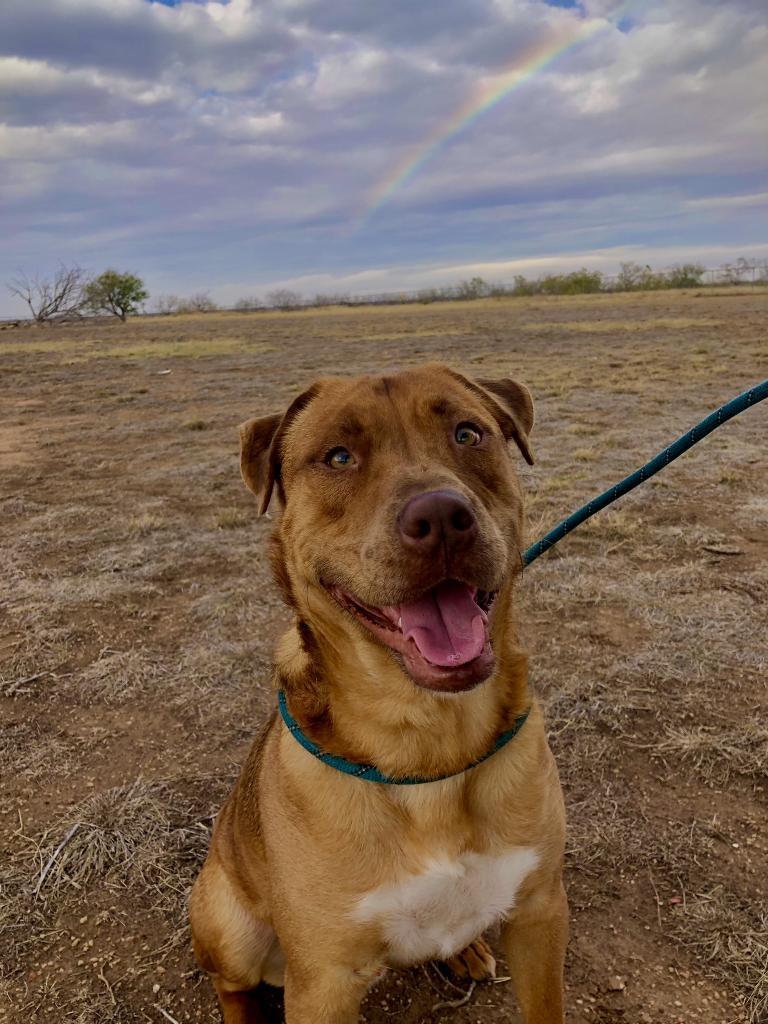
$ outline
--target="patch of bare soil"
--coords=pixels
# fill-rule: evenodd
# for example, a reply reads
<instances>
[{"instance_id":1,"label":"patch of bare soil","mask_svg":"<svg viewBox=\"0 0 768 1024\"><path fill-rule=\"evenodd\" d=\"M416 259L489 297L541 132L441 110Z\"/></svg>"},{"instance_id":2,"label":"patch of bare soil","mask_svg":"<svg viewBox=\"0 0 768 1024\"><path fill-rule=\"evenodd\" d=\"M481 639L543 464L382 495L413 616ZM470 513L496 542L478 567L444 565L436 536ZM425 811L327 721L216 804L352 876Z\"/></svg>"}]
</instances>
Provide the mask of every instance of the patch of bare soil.
<instances>
[{"instance_id":1,"label":"patch of bare soil","mask_svg":"<svg viewBox=\"0 0 768 1024\"><path fill-rule=\"evenodd\" d=\"M537 400L536 467L524 473L531 540L573 508L645 460L711 409L767 374L766 296L758 290L521 300L288 314L208 315L3 331L0 439L0 1022L215 1022L215 1003L190 954L185 896L206 848L212 817L272 702L269 652L287 618L269 574L265 545L270 527L238 480L236 424L247 416L279 410L318 373L379 372L437 358L476 375L512 374L530 385ZM660 476L584 527L526 572L519 598L523 627L566 791L570 829L567 882L573 914L568 969L569 1023L758 1024L768 1021L768 750L766 677L768 510L765 408L733 421ZM464 1024L515 1020L515 1000L501 963L499 981L473 990L433 967L389 973L367 999L364 1020Z\"/></svg>"}]
</instances>

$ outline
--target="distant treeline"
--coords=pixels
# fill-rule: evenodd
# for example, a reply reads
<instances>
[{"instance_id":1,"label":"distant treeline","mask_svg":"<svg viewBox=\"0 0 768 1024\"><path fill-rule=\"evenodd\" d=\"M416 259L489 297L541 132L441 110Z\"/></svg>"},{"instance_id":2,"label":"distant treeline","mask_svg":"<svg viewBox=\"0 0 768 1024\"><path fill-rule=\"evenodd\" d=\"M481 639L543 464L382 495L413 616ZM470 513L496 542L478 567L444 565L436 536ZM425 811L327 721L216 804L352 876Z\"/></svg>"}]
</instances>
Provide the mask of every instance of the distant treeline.
<instances>
[{"instance_id":1,"label":"distant treeline","mask_svg":"<svg viewBox=\"0 0 768 1024\"><path fill-rule=\"evenodd\" d=\"M113 314L125 320L128 315L149 312L160 315L238 311L242 312L276 310L291 311L336 306L353 307L392 304L420 304L508 297L570 295L679 289L741 284L768 285L768 260L752 261L743 258L712 270L695 263L684 263L661 271L633 262L621 263L619 274L611 276L585 267L568 273L548 274L533 279L517 274L510 283L492 283L477 275L454 285L374 294L324 293L306 296L295 290L284 288L271 289L263 297L252 295L243 297L230 307L218 305L205 291L186 297L170 294L157 297L148 311L146 305L149 295L139 277L110 270L93 279L78 267L61 266L52 279L22 277L9 284L9 290L27 303L35 322L59 322L79 318L86 314Z\"/></svg>"},{"instance_id":2,"label":"distant treeline","mask_svg":"<svg viewBox=\"0 0 768 1024\"><path fill-rule=\"evenodd\" d=\"M268 291L263 298L254 295L241 298L231 307L218 307L205 292L186 299L171 295L160 297L156 303L156 311L161 314L203 312L224 308L243 312L250 311L315 309L330 306L356 306L411 303L426 304L449 301L469 301L484 298L490 298L623 292L706 287L727 284L768 285L768 261L758 262L742 259L712 270L696 263L686 263L663 270L655 270L649 266L631 262L622 263L618 275L606 275L599 271L583 268L569 273L549 274L534 278L516 275L510 283L492 283L476 275L455 285L374 294L324 293L306 296L295 290L284 288Z\"/></svg>"}]
</instances>

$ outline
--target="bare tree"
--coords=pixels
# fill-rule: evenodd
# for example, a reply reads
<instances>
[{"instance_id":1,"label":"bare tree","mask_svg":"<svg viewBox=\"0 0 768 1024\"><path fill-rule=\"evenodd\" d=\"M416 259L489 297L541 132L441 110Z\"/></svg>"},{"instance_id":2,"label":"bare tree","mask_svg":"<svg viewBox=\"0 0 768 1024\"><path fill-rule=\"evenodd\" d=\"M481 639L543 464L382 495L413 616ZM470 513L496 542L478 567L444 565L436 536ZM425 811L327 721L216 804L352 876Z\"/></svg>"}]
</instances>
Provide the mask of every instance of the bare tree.
<instances>
[{"instance_id":1,"label":"bare tree","mask_svg":"<svg viewBox=\"0 0 768 1024\"><path fill-rule=\"evenodd\" d=\"M666 273L667 285L671 288L689 288L698 287L702 286L705 269L703 265L690 263L672 267Z\"/></svg>"},{"instance_id":2,"label":"bare tree","mask_svg":"<svg viewBox=\"0 0 768 1024\"><path fill-rule=\"evenodd\" d=\"M162 295L155 300L155 307L158 313L164 314L200 312L212 312L220 307L204 292L199 292L187 298L180 297L174 294Z\"/></svg>"},{"instance_id":3,"label":"bare tree","mask_svg":"<svg viewBox=\"0 0 768 1024\"><path fill-rule=\"evenodd\" d=\"M635 262L630 261L620 263L620 271L616 278L615 286L617 291L630 291L638 289L642 286L643 272L643 268Z\"/></svg>"},{"instance_id":4,"label":"bare tree","mask_svg":"<svg viewBox=\"0 0 768 1024\"><path fill-rule=\"evenodd\" d=\"M308 304L314 307L339 306L350 305L352 301L350 295L346 293L318 293Z\"/></svg>"},{"instance_id":5,"label":"bare tree","mask_svg":"<svg viewBox=\"0 0 768 1024\"><path fill-rule=\"evenodd\" d=\"M217 304L210 298L208 294L204 292L200 292L192 295L189 299L185 300L185 304L188 310L194 312L210 312L218 309Z\"/></svg>"},{"instance_id":6,"label":"bare tree","mask_svg":"<svg viewBox=\"0 0 768 1024\"><path fill-rule=\"evenodd\" d=\"M456 298L467 300L477 299L489 295L490 287L486 281L478 276L472 278L461 282L456 287Z\"/></svg>"},{"instance_id":7,"label":"bare tree","mask_svg":"<svg viewBox=\"0 0 768 1024\"><path fill-rule=\"evenodd\" d=\"M159 314L167 315L172 314L178 311L184 300L173 294L159 296L156 300L155 305L156 309Z\"/></svg>"},{"instance_id":8,"label":"bare tree","mask_svg":"<svg viewBox=\"0 0 768 1024\"><path fill-rule=\"evenodd\" d=\"M299 308L305 303L300 293L286 288L281 288L270 291L267 295L267 304L272 307L283 310L289 310Z\"/></svg>"},{"instance_id":9,"label":"bare tree","mask_svg":"<svg viewBox=\"0 0 768 1024\"><path fill-rule=\"evenodd\" d=\"M27 304L34 319L38 323L80 315L84 304L84 291L89 282L86 272L78 266L68 267L61 263L53 278L42 278L37 275L31 278L22 274L7 285L9 291Z\"/></svg>"},{"instance_id":10,"label":"bare tree","mask_svg":"<svg viewBox=\"0 0 768 1024\"><path fill-rule=\"evenodd\" d=\"M253 311L261 308L262 304L260 299L255 296L249 296L238 299L233 308L238 311Z\"/></svg>"}]
</instances>

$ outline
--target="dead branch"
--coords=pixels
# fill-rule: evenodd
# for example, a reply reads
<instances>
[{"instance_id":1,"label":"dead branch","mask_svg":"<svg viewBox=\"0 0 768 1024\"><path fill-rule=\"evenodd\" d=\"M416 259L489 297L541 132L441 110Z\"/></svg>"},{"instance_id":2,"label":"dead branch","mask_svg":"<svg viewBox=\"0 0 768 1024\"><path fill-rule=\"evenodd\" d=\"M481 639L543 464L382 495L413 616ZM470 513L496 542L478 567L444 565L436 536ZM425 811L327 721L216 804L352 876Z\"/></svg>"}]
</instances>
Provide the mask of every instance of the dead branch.
<instances>
[{"instance_id":1,"label":"dead branch","mask_svg":"<svg viewBox=\"0 0 768 1024\"><path fill-rule=\"evenodd\" d=\"M42 278L37 275L30 278L22 274L7 285L9 291L27 304L36 323L42 323L53 320L80 316L84 303L84 289L87 283L87 273L78 266L68 267L61 263L53 278Z\"/></svg>"}]
</instances>

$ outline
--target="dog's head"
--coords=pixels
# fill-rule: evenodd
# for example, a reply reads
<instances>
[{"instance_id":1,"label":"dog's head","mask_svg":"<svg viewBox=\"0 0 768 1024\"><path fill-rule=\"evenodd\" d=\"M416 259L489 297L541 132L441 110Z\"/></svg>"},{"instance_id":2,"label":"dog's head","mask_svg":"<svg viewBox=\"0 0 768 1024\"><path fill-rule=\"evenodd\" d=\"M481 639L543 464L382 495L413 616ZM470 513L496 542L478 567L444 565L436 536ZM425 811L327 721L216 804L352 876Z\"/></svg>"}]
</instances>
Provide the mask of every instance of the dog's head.
<instances>
[{"instance_id":1,"label":"dog's head","mask_svg":"<svg viewBox=\"0 0 768 1024\"><path fill-rule=\"evenodd\" d=\"M390 376L320 380L295 399L285 413L248 421L241 426L241 472L248 487L258 496L264 513L276 488L283 510L278 533L289 595L302 617L326 623L338 646L345 636L388 649L416 685L442 691L465 690L487 679L494 669L492 626L497 596L521 568L522 502L510 440L531 464L529 435L533 422L533 404L527 388L511 380L473 381L437 364Z\"/></svg>"}]
</instances>

